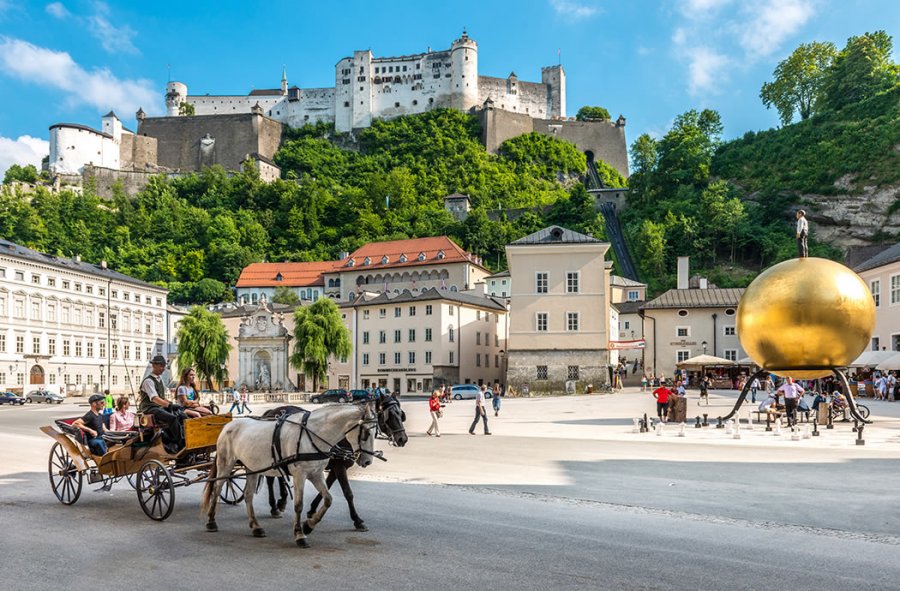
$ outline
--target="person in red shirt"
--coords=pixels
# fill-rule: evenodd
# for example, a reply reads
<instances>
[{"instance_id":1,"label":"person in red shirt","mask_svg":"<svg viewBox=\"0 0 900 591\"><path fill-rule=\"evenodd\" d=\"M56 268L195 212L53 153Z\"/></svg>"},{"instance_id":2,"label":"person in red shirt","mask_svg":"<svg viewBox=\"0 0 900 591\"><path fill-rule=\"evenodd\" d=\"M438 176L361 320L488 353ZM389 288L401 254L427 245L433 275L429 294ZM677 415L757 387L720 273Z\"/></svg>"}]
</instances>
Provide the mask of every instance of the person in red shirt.
<instances>
[{"instance_id":1,"label":"person in red shirt","mask_svg":"<svg viewBox=\"0 0 900 591\"><path fill-rule=\"evenodd\" d=\"M434 435L440 437L438 422L438 419L443 415L441 410L444 405L440 402L440 392L436 390L432 392L432 396L429 400L429 409L432 420L432 424L427 431L427 435L430 436Z\"/></svg>"},{"instance_id":2,"label":"person in red shirt","mask_svg":"<svg viewBox=\"0 0 900 591\"><path fill-rule=\"evenodd\" d=\"M668 412L668 402L671 391L666 386L664 382L661 382L660 386L656 389L652 393L657 402L657 414L661 421L667 422Z\"/></svg>"}]
</instances>

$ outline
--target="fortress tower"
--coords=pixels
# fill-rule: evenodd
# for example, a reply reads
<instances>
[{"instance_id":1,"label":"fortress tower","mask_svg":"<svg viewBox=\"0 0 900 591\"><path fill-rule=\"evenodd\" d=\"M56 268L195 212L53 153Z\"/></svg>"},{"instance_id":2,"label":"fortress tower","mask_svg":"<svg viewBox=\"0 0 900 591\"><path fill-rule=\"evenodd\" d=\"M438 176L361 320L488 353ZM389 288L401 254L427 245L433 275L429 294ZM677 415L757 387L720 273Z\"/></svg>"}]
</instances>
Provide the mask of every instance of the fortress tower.
<instances>
[{"instance_id":1,"label":"fortress tower","mask_svg":"<svg viewBox=\"0 0 900 591\"><path fill-rule=\"evenodd\" d=\"M478 68L478 62L477 43L469 37L464 29L461 37L453 42L451 46L452 81L451 94L451 107L457 109L466 111L479 105Z\"/></svg>"},{"instance_id":2,"label":"fortress tower","mask_svg":"<svg viewBox=\"0 0 900 591\"><path fill-rule=\"evenodd\" d=\"M547 85L549 90L547 98L547 112L550 117L566 117L566 84L565 71L561 65L542 67L542 83Z\"/></svg>"},{"instance_id":3,"label":"fortress tower","mask_svg":"<svg viewBox=\"0 0 900 591\"><path fill-rule=\"evenodd\" d=\"M167 82L165 99L167 111L167 116L173 117L179 115L180 105L187 101L187 85L176 81Z\"/></svg>"}]
</instances>

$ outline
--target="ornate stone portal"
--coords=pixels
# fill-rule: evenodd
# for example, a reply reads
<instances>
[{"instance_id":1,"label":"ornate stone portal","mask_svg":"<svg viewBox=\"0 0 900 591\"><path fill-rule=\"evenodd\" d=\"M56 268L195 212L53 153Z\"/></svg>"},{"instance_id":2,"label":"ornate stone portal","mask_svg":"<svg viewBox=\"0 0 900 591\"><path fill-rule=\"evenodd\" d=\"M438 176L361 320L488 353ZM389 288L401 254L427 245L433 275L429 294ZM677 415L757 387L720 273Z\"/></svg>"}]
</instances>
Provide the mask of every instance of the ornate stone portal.
<instances>
[{"instance_id":1,"label":"ornate stone portal","mask_svg":"<svg viewBox=\"0 0 900 591\"><path fill-rule=\"evenodd\" d=\"M237 387L245 386L251 391L263 392L282 391L295 391L295 385L289 380L289 342L292 337L284 326L282 314L273 312L264 295L255 310L242 318L237 339L239 356Z\"/></svg>"}]
</instances>

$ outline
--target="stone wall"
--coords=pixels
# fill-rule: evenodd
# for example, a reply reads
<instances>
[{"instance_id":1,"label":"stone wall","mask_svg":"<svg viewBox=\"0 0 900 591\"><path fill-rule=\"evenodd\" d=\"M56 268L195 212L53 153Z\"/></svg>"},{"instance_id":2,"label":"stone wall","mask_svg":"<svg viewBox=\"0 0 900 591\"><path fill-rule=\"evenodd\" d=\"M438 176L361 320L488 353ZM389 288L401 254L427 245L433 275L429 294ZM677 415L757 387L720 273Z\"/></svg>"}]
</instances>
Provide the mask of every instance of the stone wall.
<instances>
[{"instance_id":1,"label":"stone wall","mask_svg":"<svg viewBox=\"0 0 900 591\"><path fill-rule=\"evenodd\" d=\"M551 350L517 351L512 349L508 354L508 362L507 383L521 394L526 384L531 394L563 394L567 392L568 366L579 366L579 379L575 381L575 393L583 393L590 384L594 391L603 390L609 387L609 350L573 350L569 351ZM548 380L537 380L537 369L538 365L547 365Z\"/></svg>"},{"instance_id":2,"label":"stone wall","mask_svg":"<svg viewBox=\"0 0 900 591\"><path fill-rule=\"evenodd\" d=\"M126 195L134 196L148 183L151 178L160 173L151 172L124 171L86 165L83 170L82 183L86 185L93 183L95 192L98 196L109 199L113 197L113 187L120 182Z\"/></svg>"},{"instance_id":3,"label":"stone wall","mask_svg":"<svg viewBox=\"0 0 900 591\"><path fill-rule=\"evenodd\" d=\"M123 170L135 170L141 172L147 169L148 166L156 167L158 155L157 150L157 139L153 137L133 135L125 132L121 137L120 148L120 168Z\"/></svg>"},{"instance_id":4,"label":"stone wall","mask_svg":"<svg viewBox=\"0 0 900 591\"><path fill-rule=\"evenodd\" d=\"M530 115L510 112L494 108L490 108L477 111L482 129L482 142L489 153L496 153L503 142L514 137L534 131L534 121Z\"/></svg>"},{"instance_id":5,"label":"stone wall","mask_svg":"<svg viewBox=\"0 0 900 591\"><path fill-rule=\"evenodd\" d=\"M245 113L233 115L170 117L147 118L139 123L138 135L154 137L158 143L158 165L168 169L184 171L195 171L206 165L218 164L229 170L238 170L248 154L257 153L269 159L273 158L281 140L282 124L258 114Z\"/></svg>"}]
</instances>

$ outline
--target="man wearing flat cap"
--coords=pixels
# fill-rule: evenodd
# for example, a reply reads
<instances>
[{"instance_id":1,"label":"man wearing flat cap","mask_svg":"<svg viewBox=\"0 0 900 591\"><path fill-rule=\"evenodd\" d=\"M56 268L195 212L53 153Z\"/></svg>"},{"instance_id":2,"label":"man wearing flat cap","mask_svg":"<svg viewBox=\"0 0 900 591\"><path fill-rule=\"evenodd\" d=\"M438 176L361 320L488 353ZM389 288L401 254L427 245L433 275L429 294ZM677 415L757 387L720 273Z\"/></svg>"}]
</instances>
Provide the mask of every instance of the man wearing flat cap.
<instances>
[{"instance_id":1,"label":"man wearing flat cap","mask_svg":"<svg viewBox=\"0 0 900 591\"><path fill-rule=\"evenodd\" d=\"M139 412L153 417L156 424L162 426L165 437L164 441L168 452L174 453L183 446L183 426L180 406L166 399L166 389L161 377L165 370L167 364L165 358L159 354L151 359L151 372L142 382L140 388Z\"/></svg>"},{"instance_id":2,"label":"man wearing flat cap","mask_svg":"<svg viewBox=\"0 0 900 591\"><path fill-rule=\"evenodd\" d=\"M89 399L90 409L84 416L73 421L73 426L79 428L86 436L88 445L90 450L93 454L102 456L107 453L107 446L102 437L104 432L104 425L102 413L105 402L103 395L97 394L93 394Z\"/></svg>"}]
</instances>

